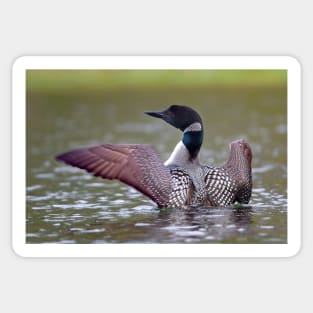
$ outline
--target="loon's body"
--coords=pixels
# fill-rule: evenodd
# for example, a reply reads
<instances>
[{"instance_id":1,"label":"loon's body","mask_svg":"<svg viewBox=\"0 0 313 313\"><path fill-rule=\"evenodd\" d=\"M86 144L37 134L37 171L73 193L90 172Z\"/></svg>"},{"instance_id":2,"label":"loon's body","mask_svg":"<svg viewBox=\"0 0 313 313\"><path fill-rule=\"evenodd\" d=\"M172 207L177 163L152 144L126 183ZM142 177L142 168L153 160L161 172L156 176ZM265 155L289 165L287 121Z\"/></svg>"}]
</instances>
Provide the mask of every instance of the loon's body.
<instances>
[{"instance_id":1,"label":"loon's body","mask_svg":"<svg viewBox=\"0 0 313 313\"><path fill-rule=\"evenodd\" d=\"M203 139L203 128L202 121L197 112L187 106L172 105L167 110L160 112L146 112L148 115L162 119L173 126L183 131L183 138L177 145L167 161L163 164L155 151L150 145L138 144L133 145L113 144L107 144L75 150L59 155L56 160L87 170L97 176L108 179L117 179L135 188L157 203L159 207L167 207L184 208L204 206L226 206L236 202L243 203L249 203L252 187L251 166L252 154L249 145L241 139L230 143L230 154L226 163L217 167L213 167L200 164L199 153Z\"/></svg>"}]
</instances>

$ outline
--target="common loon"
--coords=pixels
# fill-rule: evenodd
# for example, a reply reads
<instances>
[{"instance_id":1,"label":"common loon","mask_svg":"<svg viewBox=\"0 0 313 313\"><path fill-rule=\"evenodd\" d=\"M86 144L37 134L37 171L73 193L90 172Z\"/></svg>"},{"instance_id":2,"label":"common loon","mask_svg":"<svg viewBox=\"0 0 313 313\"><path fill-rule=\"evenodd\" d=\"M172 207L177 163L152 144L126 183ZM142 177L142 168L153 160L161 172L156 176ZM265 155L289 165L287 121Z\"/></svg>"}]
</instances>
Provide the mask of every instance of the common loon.
<instances>
[{"instance_id":1,"label":"common loon","mask_svg":"<svg viewBox=\"0 0 313 313\"><path fill-rule=\"evenodd\" d=\"M90 172L95 176L99 176L106 179L117 179L124 183L133 187L151 199L160 207L186 208L204 206L227 206L236 202L248 204L251 196L252 186L251 164L252 154L249 144L241 139L230 143L230 154L228 160L222 165L216 167L201 165L199 161L199 153L203 139L203 126L201 118L197 112L190 107L179 105L172 105L167 109L160 112L144 112L149 115L161 119L182 131L183 135L182 140L177 145L164 165L151 145L143 144L104 144L70 151L56 157L57 160Z\"/></svg>"}]
</instances>

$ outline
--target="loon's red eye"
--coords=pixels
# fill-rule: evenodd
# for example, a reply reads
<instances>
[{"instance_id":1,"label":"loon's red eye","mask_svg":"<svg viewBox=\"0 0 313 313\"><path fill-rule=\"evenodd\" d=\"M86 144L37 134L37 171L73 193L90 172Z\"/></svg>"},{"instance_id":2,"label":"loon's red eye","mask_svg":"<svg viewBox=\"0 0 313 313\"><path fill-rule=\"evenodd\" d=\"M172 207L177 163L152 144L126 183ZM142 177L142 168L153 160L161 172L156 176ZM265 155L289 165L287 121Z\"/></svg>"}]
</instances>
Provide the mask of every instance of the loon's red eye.
<instances>
[{"instance_id":1,"label":"loon's red eye","mask_svg":"<svg viewBox=\"0 0 313 313\"><path fill-rule=\"evenodd\" d=\"M173 118L175 115L172 111L167 111L167 114L168 116Z\"/></svg>"}]
</instances>

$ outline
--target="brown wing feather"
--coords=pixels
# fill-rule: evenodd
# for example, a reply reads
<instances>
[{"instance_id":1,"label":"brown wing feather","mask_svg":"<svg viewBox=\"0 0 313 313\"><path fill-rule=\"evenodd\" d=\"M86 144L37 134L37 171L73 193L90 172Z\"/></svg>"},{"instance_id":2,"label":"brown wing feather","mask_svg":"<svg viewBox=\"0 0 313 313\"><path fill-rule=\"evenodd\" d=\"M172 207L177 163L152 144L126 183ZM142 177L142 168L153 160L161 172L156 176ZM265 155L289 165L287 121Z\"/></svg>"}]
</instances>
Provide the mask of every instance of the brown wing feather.
<instances>
[{"instance_id":1,"label":"brown wing feather","mask_svg":"<svg viewBox=\"0 0 313 313\"><path fill-rule=\"evenodd\" d=\"M70 165L86 170L94 175L107 179L117 179L135 188L153 200L160 206L166 206L169 200L169 196L171 189L171 178L170 171L165 167L153 148L149 145L104 144L96 146L74 150L60 155L55 158L59 161L62 161Z\"/></svg>"}]
</instances>

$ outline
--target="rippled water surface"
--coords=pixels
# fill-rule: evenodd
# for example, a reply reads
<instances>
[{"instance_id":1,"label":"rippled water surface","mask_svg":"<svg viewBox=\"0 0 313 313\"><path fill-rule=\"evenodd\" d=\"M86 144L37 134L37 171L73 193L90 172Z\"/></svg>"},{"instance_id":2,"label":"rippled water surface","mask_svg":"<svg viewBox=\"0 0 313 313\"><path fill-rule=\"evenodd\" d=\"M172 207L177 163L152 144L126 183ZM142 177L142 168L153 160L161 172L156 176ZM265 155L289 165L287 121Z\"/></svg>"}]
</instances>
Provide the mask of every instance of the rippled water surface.
<instances>
[{"instance_id":1,"label":"rippled water surface","mask_svg":"<svg viewBox=\"0 0 313 313\"><path fill-rule=\"evenodd\" d=\"M286 89L247 89L189 90L131 90L117 91L96 96L74 97L27 94L27 154L26 243L287 243L287 116ZM200 208L187 211L172 209L158 209L154 203L133 189L116 181L108 181L96 178L81 170L56 162L54 157L58 154L74 148L103 143L151 143L165 161L181 137L181 133L166 123L143 114L146 110L161 110L174 103L193 106L202 116L205 129L205 136L200 158L203 164L217 165L226 161L229 152L228 145L232 140L243 137L250 143L253 153L253 192L251 201L248 206L220 208Z\"/></svg>"}]
</instances>

